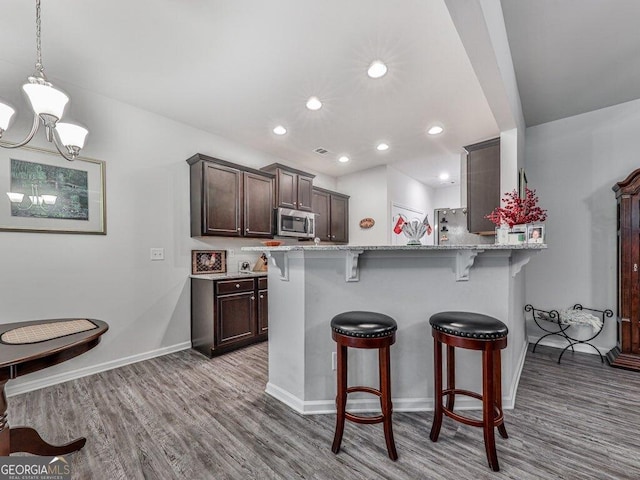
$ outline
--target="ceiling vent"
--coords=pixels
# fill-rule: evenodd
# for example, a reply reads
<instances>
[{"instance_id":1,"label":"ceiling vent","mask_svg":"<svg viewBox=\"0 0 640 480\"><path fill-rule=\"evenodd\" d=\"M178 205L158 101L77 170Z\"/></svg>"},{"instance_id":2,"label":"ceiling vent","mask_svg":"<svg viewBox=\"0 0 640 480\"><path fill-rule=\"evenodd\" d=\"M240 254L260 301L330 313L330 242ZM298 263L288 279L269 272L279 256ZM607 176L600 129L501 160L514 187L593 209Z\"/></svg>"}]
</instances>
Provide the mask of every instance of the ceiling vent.
<instances>
[{"instance_id":1,"label":"ceiling vent","mask_svg":"<svg viewBox=\"0 0 640 480\"><path fill-rule=\"evenodd\" d=\"M320 147L321 148L317 148L313 151L316 151L314 152L320 155L325 155L330 152L329 151L325 149Z\"/></svg>"}]
</instances>

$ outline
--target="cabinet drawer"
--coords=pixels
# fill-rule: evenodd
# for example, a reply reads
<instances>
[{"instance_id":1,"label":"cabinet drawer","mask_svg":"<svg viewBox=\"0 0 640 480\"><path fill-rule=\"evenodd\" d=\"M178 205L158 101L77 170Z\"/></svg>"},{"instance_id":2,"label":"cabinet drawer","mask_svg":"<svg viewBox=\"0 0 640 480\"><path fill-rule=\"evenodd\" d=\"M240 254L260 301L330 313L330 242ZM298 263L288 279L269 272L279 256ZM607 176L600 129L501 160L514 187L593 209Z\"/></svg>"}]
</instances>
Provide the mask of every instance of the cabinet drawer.
<instances>
[{"instance_id":1,"label":"cabinet drawer","mask_svg":"<svg viewBox=\"0 0 640 480\"><path fill-rule=\"evenodd\" d=\"M235 293L240 292L249 292L254 290L254 279L241 279L233 280L217 281L216 292L219 295Z\"/></svg>"},{"instance_id":2,"label":"cabinet drawer","mask_svg":"<svg viewBox=\"0 0 640 480\"><path fill-rule=\"evenodd\" d=\"M267 289L268 281L266 277L264 278L258 278L258 289Z\"/></svg>"}]
</instances>

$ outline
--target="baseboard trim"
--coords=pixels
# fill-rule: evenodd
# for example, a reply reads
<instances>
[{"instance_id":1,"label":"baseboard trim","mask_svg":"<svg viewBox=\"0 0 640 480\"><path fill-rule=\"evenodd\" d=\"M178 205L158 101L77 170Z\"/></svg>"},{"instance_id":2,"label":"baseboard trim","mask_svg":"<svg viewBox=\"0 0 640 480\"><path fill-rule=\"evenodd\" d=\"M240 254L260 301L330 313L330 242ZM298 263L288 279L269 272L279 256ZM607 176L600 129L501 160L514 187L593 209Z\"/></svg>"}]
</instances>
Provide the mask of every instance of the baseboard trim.
<instances>
[{"instance_id":1,"label":"baseboard trim","mask_svg":"<svg viewBox=\"0 0 640 480\"><path fill-rule=\"evenodd\" d=\"M288 406L295 411L301 414L304 414L304 402L300 399L286 390L279 387L270 382L268 382L266 386L265 392L276 399Z\"/></svg>"},{"instance_id":2,"label":"baseboard trim","mask_svg":"<svg viewBox=\"0 0 640 480\"><path fill-rule=\"evenodd\" d=\"M304 415L335 414L336 410L335 405L335 400L324 400L304 401L287 391L269 382L266 387L265 392L286 405L298 413ZM413 412L434 411L434 403L433 398L393 398L393 412ZM380 401L377 399L354 399L347 402L347 410L353 413L380 412ZM477 400L460 396L456 400L456 410L481 410L481 403ZM507 409L514 407L504 406Z\"/></svg>"},{"instance_id":3,"label":"baseboard trim","mask_svg":"<svg viewBox=\"0 0 640 480\"><path fill-rule=\"evenodd\" d=\"M558 338L547 337L547 338L541 341L538 345L546 346L562 350L569 344L566 340ZM597 353L590 345L577 343L574 346L575 351L596 355ZM600 353L604 356L611 348L600 347L596 345L594 345ZM539 336L528 336L528 342L534 345L541 337Z\"/></svg>"},{"instance_id":4,"label":"baseboard trim","mask_svg":"<svg viewBox=\"0 0 640 480\"><path fill-rule=\"evenodd\" d=\"M516 368L516 372L515 379L509 392L507 396L503 395L503 410L511 410L515 408L516 397L518 388L526 357L528 349L528 342L523 342L520 355L518 361Z\"/></svg>"},{"instance_id":5,"label":"baseboard trim","mask_svg":"<svg viewBox=\"0 0 640 480\"><path fill-rule=\"evenodd\" d=\"M191 342L187 341L174 345L127 357L122 358L107 362L62 373L41 379L19 383L15 385L8 384L6 388L7 397L10 397L73 380L101 372L110 370L127 365L191 348Z\"/></svg>"}]
</instances>

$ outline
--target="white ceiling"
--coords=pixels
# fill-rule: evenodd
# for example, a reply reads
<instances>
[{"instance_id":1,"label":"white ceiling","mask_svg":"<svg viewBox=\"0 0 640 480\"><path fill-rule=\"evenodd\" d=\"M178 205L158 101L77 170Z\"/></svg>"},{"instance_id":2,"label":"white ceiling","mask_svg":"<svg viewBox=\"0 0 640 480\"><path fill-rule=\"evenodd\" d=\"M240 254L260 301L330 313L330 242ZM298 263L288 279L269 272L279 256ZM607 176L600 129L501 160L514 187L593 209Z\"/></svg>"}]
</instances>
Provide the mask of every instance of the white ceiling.
<instances>
[{"instance_id":1,"label":"white ceiling","mask_svg":"<svg viewBox=\"0 0 640 480\"><path fill-rule=\"evenodd\" d=\"M252 147L305 169L337 176L388 163L427 184L440 187L439 172L448 170L457 183L461 146L497 136L498 129L443 0L271 0L109 0L43 0L43 59L48 78L110 97ZM640 0L501 0L522 103L527 125L533 125L640 98ZM4 0L0 17L0 59L18 67L27 76L33 71L35 0ZM368 64L378 57L389 64L389 73L381 79L371 80L365 74ZM313 94L325 103L319 112L308 111L303 104ZM435 122L446 127L443 135L428 137L425 130ZM283 137L276 137L271 130L280 123L290 131ZM391 144L390 151L380 153L374 149L379 140ZM343 153L353 158L349 164L338 164L335 159ZM331 153L321 157L313 151L320 146ZM0 70L0 85L11 81ZM91 157L91 136L84 152Z\"/></svg>"},{"instance_id":2,"label":"white ceiling","mask_svg":"<svg viewBox=\"0 0 640 480\"><path fill-rule=\"evenodd\" d=\"M501 0L519 90L526 122L528 126L544 123L640 98L640 0Z\"/></svg>"},{"instance_id":3,"label":"white ceiling","mask_svg":"<svg viewBox=\"0 0 640 480\"><path fill-rule=\"evenodd\" d=\"M498 128L465 53L443 0L348 0L239 0L54 0L42 0L42 36L45 71L51 81L60 80L245 144L307 169L336 176L388 163L429 185L440 186L439 172L447 170L458 183L461 146L497 136ZM25 69L25 77L33 71L35 1L11 0L3 2L0 18L0 59ZM379 57L389 65L389 74L375 81L365 75L368 64ZM310 95L317 95L324 103L324 109L313 113L303 106ZM426 129L436 122L445 128L443 135L427 136ZM271 129L281 123L289 130L284 137L275 136ZM374 149L380 140L392 146L384 154ZM336 157L346 153L352 160L347 164L337 164ZM321 157L313 151L320 146L331 153ZM84 152L90 156L90 142Z\"/></svg>"}]
</instances>

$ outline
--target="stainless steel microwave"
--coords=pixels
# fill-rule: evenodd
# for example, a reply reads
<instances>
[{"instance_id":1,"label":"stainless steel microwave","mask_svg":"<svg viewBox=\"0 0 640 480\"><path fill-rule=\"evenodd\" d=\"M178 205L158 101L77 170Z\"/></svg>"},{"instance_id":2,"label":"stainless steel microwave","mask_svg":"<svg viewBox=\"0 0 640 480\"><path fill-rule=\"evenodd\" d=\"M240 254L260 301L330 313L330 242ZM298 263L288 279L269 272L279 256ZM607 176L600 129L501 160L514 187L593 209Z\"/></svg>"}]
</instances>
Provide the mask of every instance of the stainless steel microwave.
<instances>
[{"instance_id":1,"label":"stainless steel microwave","mask_svg":"<svg viewBox=\"0 0 640 480\"><path fill-rule=\"evenodd\" d=\"M304 238L314 238L315 234L315 214L292 209L278 208L276 211L276 235L281 236Z\"/></svg>"}]
</instances>

